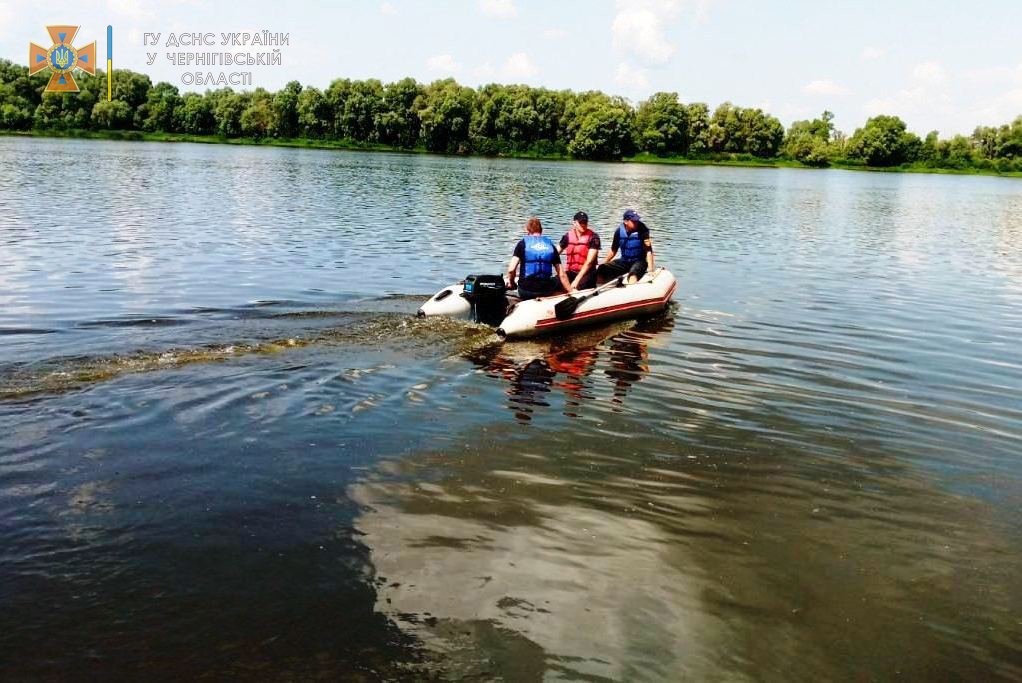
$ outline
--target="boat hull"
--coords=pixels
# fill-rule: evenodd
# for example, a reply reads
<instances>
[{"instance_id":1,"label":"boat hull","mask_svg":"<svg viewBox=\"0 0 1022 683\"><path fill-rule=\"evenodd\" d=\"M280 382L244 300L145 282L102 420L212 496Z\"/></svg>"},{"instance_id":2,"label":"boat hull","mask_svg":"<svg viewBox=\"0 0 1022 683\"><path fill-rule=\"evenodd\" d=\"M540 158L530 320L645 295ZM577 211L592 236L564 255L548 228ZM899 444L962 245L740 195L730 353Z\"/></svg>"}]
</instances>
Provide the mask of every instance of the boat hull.
<instances>
[{"instance_id":1,"label":"boat hull","mask_svg":"<svg viewBox=\"0 0 1022 683\"><path fill-rule=\"evenodd\" d=\"M677 288L676 277L664 268L659 268L635 283L606 289L580 303L574 313L562 321L555 316L554 306L569 295L563 294L516 302L497 328L498 335L512 339L530 337L561 332L610 321L655 315L666 309ZM471 320L471 307L468 301L460 296L461 284L455 284L441 290L419 309L419 316L441 315ZM583 290L573 295L580 298L593 290Z\"/></svg>"},{"instance_id":2,"label":"boat hull","mask_svg":"<svg viewBox=\"0 0 1022 683\"><path fill-rule=\"evenodd\" d=\"M463 288L463 281L444 288L439 291L420 307L417 313L418 317L440 316L466 320L471 320L471 305L468 300L461 296Z\"/></svg>"}]
</instances>

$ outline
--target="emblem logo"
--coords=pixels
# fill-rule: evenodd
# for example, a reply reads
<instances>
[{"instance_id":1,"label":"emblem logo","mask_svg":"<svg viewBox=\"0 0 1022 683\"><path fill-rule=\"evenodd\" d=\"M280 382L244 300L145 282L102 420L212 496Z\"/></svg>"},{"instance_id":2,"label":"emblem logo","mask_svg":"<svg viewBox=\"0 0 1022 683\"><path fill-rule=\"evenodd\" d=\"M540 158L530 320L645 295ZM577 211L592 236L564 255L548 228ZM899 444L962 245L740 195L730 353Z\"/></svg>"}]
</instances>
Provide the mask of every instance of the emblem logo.
<instances>
[{"instance_id":1,"label":"emblem logo","mask_svg":"<svg viewBox=\"0 0 1022 683\"><path fill-rule=\"evenodd\" d=\"M52 46L48 49L30 42L29 51L29 73L34 74L48 67L53 72L45 90L49 92L78 92L79 88L72 73L76 69L80 69L91 75L96 75L96 41L79 49L73 47L73 40L79 30L79 26L48 26L47 30L52 41Z\"/></svg>"}]
</instances>

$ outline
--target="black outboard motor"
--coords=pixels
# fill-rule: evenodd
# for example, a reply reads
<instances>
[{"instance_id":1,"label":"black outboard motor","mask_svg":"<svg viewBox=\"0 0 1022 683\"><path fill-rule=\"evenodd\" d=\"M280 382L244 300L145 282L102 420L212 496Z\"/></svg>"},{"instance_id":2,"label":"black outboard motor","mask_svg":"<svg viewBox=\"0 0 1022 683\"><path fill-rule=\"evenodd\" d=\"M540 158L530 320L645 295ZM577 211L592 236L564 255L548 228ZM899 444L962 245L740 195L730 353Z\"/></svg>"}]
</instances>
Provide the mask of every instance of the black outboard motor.
<instances>
[{"instance_id":1,"label":"black outboard motor","mask_svg":"<svg viewBox=\"0 0 1022 683\"><path fill-rule=\"evenodd\" d=\"M472 319L477 322L497 327L505 318L508 304L506 293L506 288L502 275L469 275L465 278L462 296L470 302Z\"/></svg>"}]
</instances>

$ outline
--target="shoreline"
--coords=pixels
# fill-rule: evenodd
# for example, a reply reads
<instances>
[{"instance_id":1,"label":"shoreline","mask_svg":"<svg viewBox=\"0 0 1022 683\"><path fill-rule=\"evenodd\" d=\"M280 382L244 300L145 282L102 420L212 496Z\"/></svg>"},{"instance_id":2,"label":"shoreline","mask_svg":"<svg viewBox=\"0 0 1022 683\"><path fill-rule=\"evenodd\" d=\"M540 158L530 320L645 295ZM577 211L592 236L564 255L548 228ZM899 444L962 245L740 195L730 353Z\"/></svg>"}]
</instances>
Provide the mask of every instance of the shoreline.
<instances>
[{"instance_id":1,"label":"shoreline","mask_svg":"<svg viewBox=\"0 0 1022 683\"><path fill-rule=\"evenodd\" d=\"M265 138L261 139L240 137L231 138L213 135L196 135L180 133L153 133L138 131L31 130L24 131L0 129L0 136L85 139L142 142L157 142L259 146L428 155L467 158L491 158L551 161L588 161L561 154L518 153L491 155L472 154L461 155L430 152L423 148L403 148L377 143L365 143L344 139L336 140L301 138ZM735 154L728 158L659 157L648 153L641 153L618 160L605 160L612 163L649 164L688 166L723 166L757 168L788 168L808 170L844 170L869 172L988 176L1011 178L1022 178L1022 172L1000 172L990 169L958 169L907 165L888 167L873 167L855 164L834 163L822 167L805 165L795 160L776 158L757 159Z\"/></svg>"}]
</instances>

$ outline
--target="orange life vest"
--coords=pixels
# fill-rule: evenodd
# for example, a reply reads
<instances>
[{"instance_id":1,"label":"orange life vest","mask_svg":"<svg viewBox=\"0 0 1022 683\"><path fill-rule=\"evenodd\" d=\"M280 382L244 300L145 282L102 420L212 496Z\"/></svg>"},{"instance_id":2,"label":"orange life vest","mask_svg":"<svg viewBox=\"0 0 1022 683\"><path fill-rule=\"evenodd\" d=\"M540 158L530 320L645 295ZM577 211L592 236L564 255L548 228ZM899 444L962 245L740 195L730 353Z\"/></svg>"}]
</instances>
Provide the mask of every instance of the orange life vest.
<instances>
[{"instance_id":1,"label":"orange life vest","mask_svg":"<svg viewBox=\"0 0 1022 683\"><path fill-rule=\"evenodd\" d=\"M588 257L589 243L595 233L587 228L582 236L578 236L573 228L567 232L568 244L564 251L566 266L566 270L570 272L580 272Z\"/></svg>"}]
</instances>

